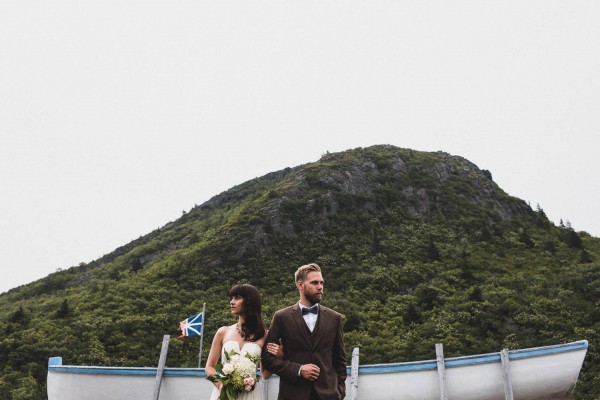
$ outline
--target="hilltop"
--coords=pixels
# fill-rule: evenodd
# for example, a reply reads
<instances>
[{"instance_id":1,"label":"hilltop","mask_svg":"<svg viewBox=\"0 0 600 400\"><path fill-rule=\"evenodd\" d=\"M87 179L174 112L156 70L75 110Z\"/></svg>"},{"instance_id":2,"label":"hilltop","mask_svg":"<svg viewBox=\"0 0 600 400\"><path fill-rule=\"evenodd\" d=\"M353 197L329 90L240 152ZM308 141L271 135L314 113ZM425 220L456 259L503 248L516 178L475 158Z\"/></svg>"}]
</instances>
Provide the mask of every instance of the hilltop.
<instances>
[{"instance_id":1,"label":"hilltop","mask_svg":"<svg viewBox=\"0 0 600 400\"><path fill-rule=\"evenodd\" d=\"M317 261L324 270L326 292L324 303L345 314L345 340L348 351L360 345L362 363L405 361L434 357L434 343L442 342L447 357L589 339L590 347L577 388L578 399L594 399L600 397L600 356L595 347L599 342L600 314L600 239L550 222L540 207L533 209L524 201L506 194L493 180L492 174L463 158L442 152L429 153L383 145L323 155L318 161L274 172L235 186L187 212L180 218L92 262L53 273L45 278L0 295L0 399L44 398L47 357L61 355L68 364L156 366L163 334L177 335L178 322L208 304L204 360L213 334L219 326L233 322L226 307L228 288L239 281L257 285L263 294L265 319L269 320L275 310L296 300L292 276L298 265ZM171 366L194 367L197 363L197 339L172 341L167 364Z\"/></svg>"}]
</instances>

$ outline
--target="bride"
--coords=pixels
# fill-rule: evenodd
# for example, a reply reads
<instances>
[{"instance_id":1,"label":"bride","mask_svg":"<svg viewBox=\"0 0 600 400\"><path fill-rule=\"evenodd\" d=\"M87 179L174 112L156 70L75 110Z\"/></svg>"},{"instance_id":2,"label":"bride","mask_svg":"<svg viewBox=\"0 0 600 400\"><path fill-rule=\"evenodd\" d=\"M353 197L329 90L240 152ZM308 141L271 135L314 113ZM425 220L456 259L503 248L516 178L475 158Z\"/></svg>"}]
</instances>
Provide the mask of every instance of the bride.
<instances>
[{"instance_id":1,"label":"bride","mask_svg":"<svg viewBox=\"0 0 600 400\"><path fill-rule=\"evenodd\" d=\"M261 310L261 301L259 292L254 286L247 284L240 284L233 287L229 292L231 313L239 317L236 324L219 328L214 337L205 367L206 377L216 374L215 366L220 358L224 358L224 352L234 350L239 353L247 353L251 355L260 357L262 348L265 344L267 332L262 321ZM237 400L262 400L262 392L257 385L253 391L241 393ZM266 350L275 356L283 357L283 347L274 343L269 343ZM221 382L213 382L214 387L210 400L218 400L222 386ZM260 371L262 379L267 379L271 376L271 372L264 369L260 361Z\"/></svg>"}]
</instances>

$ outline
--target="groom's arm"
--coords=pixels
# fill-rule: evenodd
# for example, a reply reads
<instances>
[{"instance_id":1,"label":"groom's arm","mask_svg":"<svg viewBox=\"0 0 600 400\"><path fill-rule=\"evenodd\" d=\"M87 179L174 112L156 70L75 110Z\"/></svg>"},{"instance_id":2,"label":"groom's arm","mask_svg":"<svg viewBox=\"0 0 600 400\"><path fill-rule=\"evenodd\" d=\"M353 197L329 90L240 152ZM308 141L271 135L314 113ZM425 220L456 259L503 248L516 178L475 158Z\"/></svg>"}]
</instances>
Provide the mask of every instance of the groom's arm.
<instances>
[{"instance_id":1,"label":"groom's arm","mask_svg":"<svg viewBox=\"0 0 600 400\"><path fill-rule=\"evenodd\" d=\"M274 356L267 351L266 343L279 343L279 339L282 339L284 346L284 353L287 353L285 345L290 343L283 336L283 322L279 310L273 317L269 331L264 345L262 351L261 357L263 365L267 370L280 376L280 378L292 383L296 382L299 376L298 375L302 364L286 359L286 355L282 358Z\"/></svg>"}]
</instances>

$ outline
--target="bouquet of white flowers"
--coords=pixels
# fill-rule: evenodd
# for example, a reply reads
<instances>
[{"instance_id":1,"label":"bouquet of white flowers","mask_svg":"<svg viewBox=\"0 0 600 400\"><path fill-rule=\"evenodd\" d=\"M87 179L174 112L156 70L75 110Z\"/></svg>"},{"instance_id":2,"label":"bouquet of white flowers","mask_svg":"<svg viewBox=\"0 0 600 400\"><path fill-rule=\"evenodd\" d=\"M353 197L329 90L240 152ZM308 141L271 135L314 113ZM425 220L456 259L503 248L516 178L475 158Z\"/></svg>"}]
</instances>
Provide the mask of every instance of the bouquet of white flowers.
<instances>
[{"instance_id":1,"label":"bouquet of white flowers","mask_svg":"<svg viewBox=\"0 0 600 400\"><path fill-rule=\"evenodd\" d=\"M243 391L253 391L258 381L256 362L260 359L260 356L254 356L246 353L240 354L232 350L228 352L224 350L225 358L225 364L220 361L215 366L217 373L206 378L212 382L219 382L223 385L219 396L219 400L236 400Z\"/></svg>"}]
</instances>

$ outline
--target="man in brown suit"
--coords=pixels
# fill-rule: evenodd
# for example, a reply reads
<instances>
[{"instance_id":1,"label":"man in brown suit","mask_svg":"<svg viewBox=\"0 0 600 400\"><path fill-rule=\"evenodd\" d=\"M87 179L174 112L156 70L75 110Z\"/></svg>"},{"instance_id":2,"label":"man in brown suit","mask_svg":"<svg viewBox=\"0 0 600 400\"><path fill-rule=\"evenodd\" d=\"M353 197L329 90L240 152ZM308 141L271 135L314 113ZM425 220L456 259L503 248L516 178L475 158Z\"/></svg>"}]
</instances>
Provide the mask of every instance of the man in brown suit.
<instances>
[{"instance_id":1,"label":"man in brown suit","mask_svg":"<svg viewBox=\"0 0 600 400\"><path fill-rule=\"evenodd\" d=\"M295 280L300 296L299 303L275 312L262 354L263 367L280 376L279 400L341 400L345 398L346 360L343 339L343 324L341 314L319 304L323 294L323 280L320 267L313 263L299 267L295 274ZM268 346L282 342L284 354L283 358L276 357L268 351Z\"/></svg>"}]
</instances>

